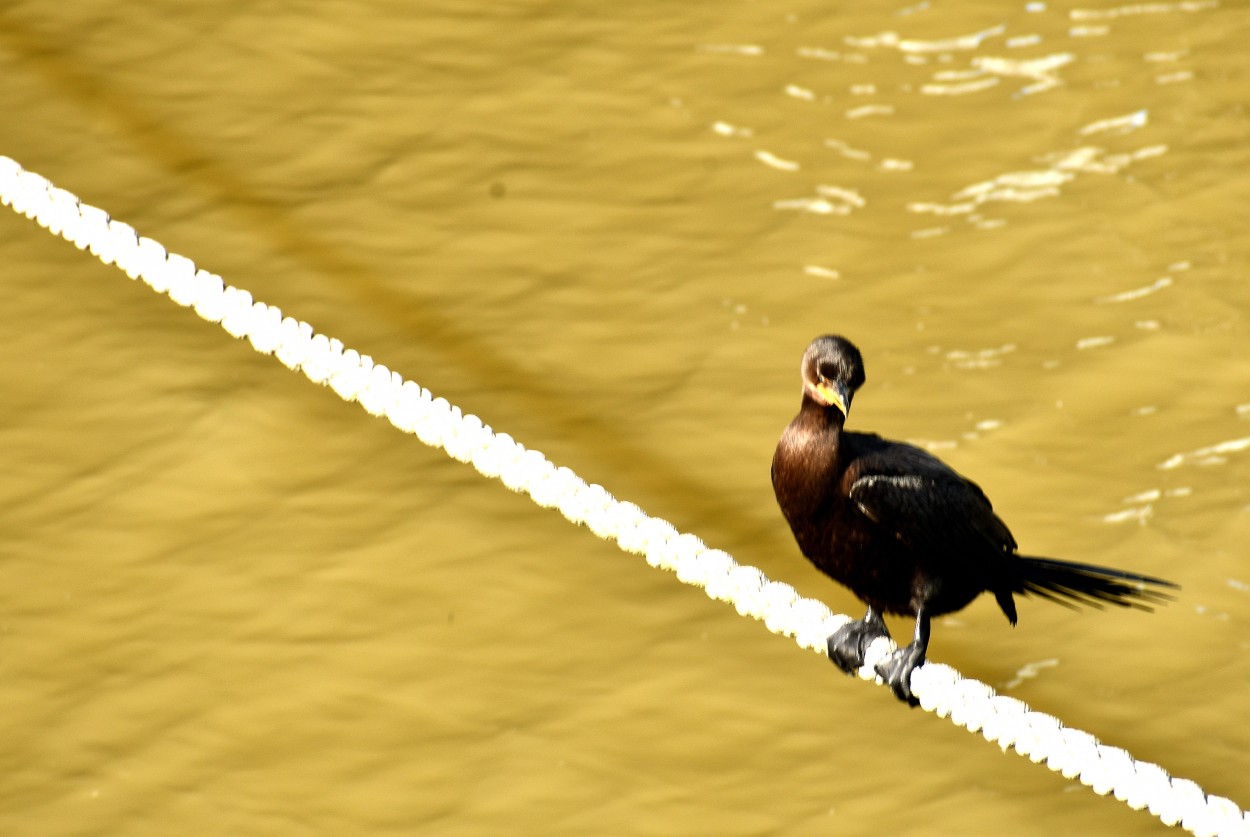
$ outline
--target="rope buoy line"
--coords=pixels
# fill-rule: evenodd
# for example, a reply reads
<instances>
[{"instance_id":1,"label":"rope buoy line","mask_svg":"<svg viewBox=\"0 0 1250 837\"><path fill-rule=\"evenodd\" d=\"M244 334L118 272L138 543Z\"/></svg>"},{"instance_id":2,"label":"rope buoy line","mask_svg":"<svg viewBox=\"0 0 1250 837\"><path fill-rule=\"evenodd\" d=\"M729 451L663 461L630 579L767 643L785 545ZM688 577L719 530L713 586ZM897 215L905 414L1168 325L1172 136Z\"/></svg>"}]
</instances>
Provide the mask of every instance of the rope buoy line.
<instances>
[{"instance_id":1,"label":"rope buoy line","mask_svg":"<svg viewBox=\"0 0 1250 837\"><path fill-rule=\"evenodd\" d=\"M825 654L827 636L850 620L816 600L801 598L791 585L768 580L758 568L738 564L725 552L708 548L700 539L648 514L549 460L382 365L270 307L146 237L6 157L0 156L0 201L51 231L196 313L319 384L326 385L345 400L358 402L371 415L385 417L397 428L529 496L541 507L557 509L568 519L644 558L652 566L674 572L680 581L703 588L710 597L733 605L740 614L762 621L770 631L791 637L803 648ZM1197 835L1250 835L1250 816L1227 798L1208 795L1192 781L1171 776L1157 764L1136 760L1123 749L1109 746L975 680L967 679L947 665L930 662L915 671L911 684L922 708L1050 768L1093 789ZM860 677L877 680L873 666L895 646L882 638L869 649Z\"/></svg>"}]
</instances>

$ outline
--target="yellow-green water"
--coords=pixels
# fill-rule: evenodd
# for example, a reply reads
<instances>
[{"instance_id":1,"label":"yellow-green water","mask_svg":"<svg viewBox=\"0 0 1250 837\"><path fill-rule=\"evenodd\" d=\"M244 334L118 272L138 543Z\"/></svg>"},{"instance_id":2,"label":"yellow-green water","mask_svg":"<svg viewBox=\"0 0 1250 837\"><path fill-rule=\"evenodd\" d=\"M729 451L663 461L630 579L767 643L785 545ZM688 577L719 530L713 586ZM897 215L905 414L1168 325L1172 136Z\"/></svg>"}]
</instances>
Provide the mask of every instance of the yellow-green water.
<instances>
[{"instance_id":1,"label":"yellow-green water","mask_svg":"<svg viewBox=\"0 0 1250 837\"><path fill-rule=\"evenodd\" d=\"M861 606L799 558L770 493L767 463L798 402L797 358L815 333L842 331L864 348L869 373L851 424L929 445L986 489L1026 551L1131 568L1180 581L1181 597L1159 613L1077 613L1027 601L1013 631L988 599L936 625L932 656L1243 805L1250 805L1250 568L1250 373L1250 117L1245 108L1247 8L1237 3L1074 4L586 3L57 4L9 1L0 11L0 151L263 299L393 367L596 483L850 614ZM1159 824L833 671L827 663L336 399L11 213L0 214L4 283L0 511L0 833L18 835L1153 833Z\"/></svg>"}]
</instances>

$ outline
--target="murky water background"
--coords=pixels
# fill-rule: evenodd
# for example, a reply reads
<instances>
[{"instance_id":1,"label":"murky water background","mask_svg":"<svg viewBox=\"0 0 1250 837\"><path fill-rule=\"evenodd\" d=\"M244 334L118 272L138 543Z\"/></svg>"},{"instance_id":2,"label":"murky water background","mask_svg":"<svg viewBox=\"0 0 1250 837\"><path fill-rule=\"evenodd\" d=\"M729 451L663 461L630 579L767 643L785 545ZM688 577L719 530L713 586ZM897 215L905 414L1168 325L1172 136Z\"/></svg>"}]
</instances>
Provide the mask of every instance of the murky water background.
<instances>
[{"instance_id":1,"label":"murky water background","mask_svg":"<svg viewBox=\"0 0 1250 837\"><path fill-rule=\"evenodd\" d=\"M937 625L932 656L1244 805L1250 804L1250 489L1250 122L1246 110L1246 6L1202 1L1137 4L414 4L118 4L78 1L0 7L0 151L275 305L382 361L608 489L847 613L861 606L804 564L775 508L767 476L771 448L798 405L797 359L812 335L837 330L860 342L870 368L851 424L929 445L986 488L1026 550L1159 573L1184 585L1179 601L1158 613L1078 613L1027 601L1013 631L988 599ZM827 663L336 399L9 212L0 215L5 294L0 529L0 833L18 835L1153 833L1159 824L832 671Z\"/></svg>"}]
</instances>

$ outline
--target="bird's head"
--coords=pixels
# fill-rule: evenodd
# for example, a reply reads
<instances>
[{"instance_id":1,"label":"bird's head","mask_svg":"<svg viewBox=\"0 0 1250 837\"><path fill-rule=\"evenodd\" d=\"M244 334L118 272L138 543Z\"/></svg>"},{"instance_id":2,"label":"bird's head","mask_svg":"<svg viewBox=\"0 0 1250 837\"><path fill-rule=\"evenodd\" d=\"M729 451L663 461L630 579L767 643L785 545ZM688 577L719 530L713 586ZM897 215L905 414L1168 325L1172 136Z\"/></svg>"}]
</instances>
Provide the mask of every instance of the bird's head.
<instances>
[{"instance_id":1,"label":"bird's head","mask_svg":"<svg viewBox=\"0 0 1250 837\"><path fill-rule=\"evenodd\" d=\"M848 415L853 395L866 382L862 357L858 349L847 339L836 335L827 335L816 338L807 349L802 360L801 371L805 395L824 407L836 407L844 416Z\"/></svg>"}]
</instances>

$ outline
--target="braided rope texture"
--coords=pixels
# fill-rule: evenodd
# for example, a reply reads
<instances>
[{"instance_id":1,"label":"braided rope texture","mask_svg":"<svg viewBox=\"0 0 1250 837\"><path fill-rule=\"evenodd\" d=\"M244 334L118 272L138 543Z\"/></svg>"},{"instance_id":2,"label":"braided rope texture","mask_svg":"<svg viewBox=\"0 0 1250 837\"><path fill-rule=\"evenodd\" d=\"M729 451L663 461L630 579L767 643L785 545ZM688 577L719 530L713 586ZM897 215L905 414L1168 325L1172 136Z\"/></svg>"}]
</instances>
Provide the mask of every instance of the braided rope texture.
<instances>
[{"instance_id":1,"label":"braided rope texture","mask_svg":"<svg viewBox=\"0 0 1250 837\"><path fill-rule=\"evenodd\" d=\"M758 568L737 564L730 555L614 496L490 427L399 374L271 307L146 237L6 157L0 156L0 202L172 299L289 367L422 441L549 508L629 552L642 555L651 566L674 572L680 581L703 588L709 597L734 605L739 614L761 620L770 631L790 637L803 648L826 654L826 637L851 620L818 601L800 597L792 586L769 580ZM1139 810L1146 809L1166 825L1179 825L1195 835L1250 835L1250 816L1227 798L1209 795L1192 781L1171 776L1157 764L1135 760L1127 751L1100 743L1093 735L1070 727L942 664L928 662L914 672L911 685L921 707L1050 769ZM880 683L873 666L895 648L883 637L871 645L859 676Z\"/></svg>"}]
</instances>

